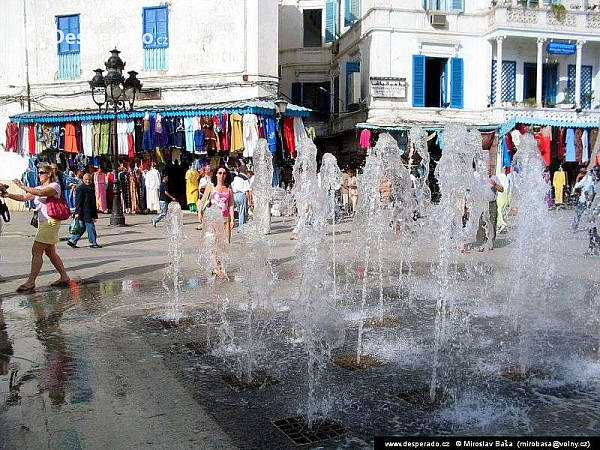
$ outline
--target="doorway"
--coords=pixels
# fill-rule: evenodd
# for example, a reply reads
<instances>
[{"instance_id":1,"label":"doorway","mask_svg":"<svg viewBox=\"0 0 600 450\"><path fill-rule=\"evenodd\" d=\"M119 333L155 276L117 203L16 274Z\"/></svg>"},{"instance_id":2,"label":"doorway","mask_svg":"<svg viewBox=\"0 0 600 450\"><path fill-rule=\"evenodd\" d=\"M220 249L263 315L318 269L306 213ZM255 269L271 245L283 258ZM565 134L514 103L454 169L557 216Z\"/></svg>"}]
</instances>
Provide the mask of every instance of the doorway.
<instances>
[{"instance_id":1,"label":"doorway","mask_svg":"<svg viewBox=\"0 0 600 450\"><path fill-rule=\"evenodd\" d=\"M437 107L439 108L448 106L448 99L447 95L448 89L448 58L441 58L427 57L425 60L425 107Z\"/></svg>"},{"instance_id":2,"label":"doorway","mask_svg":"<svg viewBox=\"0 0 600 450\"><path fill-rule=\"evenodd\" d=\"M544 105L553 104L556 102L557 89L558 85L558 65L554 64L543 64L542 69L542 100ZM537 68L537 63L524 63L524 75L523 96L523 100L536 98Z\"/></svg>"}]
</instances>

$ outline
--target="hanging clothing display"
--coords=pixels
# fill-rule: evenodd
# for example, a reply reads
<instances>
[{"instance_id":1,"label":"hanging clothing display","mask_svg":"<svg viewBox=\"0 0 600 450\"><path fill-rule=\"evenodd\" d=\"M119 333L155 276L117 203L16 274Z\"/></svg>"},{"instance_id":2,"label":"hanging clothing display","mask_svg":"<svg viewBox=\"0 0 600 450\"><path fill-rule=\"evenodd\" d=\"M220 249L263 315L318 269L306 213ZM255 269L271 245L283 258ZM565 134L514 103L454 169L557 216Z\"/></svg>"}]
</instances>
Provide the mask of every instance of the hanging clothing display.
<instances>
[{"instance_id":1,"label":"hanging clothing display","mask_svg":"<svg viewBox=\"0 0 600 450\"><path fill-rule=\"evenodd\" d=\"M154 168L150 170L146 173L145 179L146 193L146 198L147 208L151 211L160 211L159 200L159 188L161 181L160 172Z\"/></svg>"},{"instance_id":2,"label":"hanging clothing display","mask_svg":"<svg viewBox=\"0 0 600 450\"><path fill-rule=\"evenodd\" d=\"M294 131L295 145L298 146L299 142L300 142L305 139L308 139L308 136L302 120L300 117L293 117Z\"/></svg>"},{"instance_id":3,"label":"hanging clothing display","mask_svg":"<svg viewBox=\"0 0 600 450\"><path fill-rule=\"evenodd\" d=\"M97 155L109 154L110 141L111 133L111 122L101 122L99 128L99 145Z\"/></svg>"},{"instance_id":4,"label":"hanging clothing display","mask_svg":"<svg viewBox=\"0 0 600 450\"><path fill-rule=\"evenodd\" d=\"M231 132L231 143L230 152L242 152L244 148L243 135L243 126L242 122L243 118L241 114L230 114Z\"/></svg>"},{"instance_id":5,"label":"hanging clothing display","mask_svg":"<svg viewBox=\"0 0 600 450\"><path fill-rule=\"evenodd\" d=\"M93 156L94 141L93 128L93 123L89 121L81 123L82 129L83 153L89 157Z\"/></svg>"},{"instance_id":6,"label":"hanging clothing display","mask_svg":"<svg viewBox=\"0 0 600 450\"><path fill-rule=\"evenodd\" d=\"M221 139L221 143L220 147L223 152L230 152L230 131L228 126L229 124L229 113L224 112L219 115L221 123L221 131L220 135Z\"/></svg>"},{"instance_id":7,"label":"hanging clothing display","mask_svg":"<svg viewBox=\"0 0 600 450\"><path fill-rule=\"evenodd\" d=\"M106 176L101 167L94 175L94 182L96 198L97 209L102 212L106 213L108 210L106 194Z\"/></svg>"},{"instance_id":8,"label":"hanging clothing display","mask_svg":"<svg viewBox=\"0 0 600 450\"><path fill-rule=\"evenodd\" d=\"M359 144L361 148L370 148L371 146L371 131L367 129L363 129L361 132L359 140Z\"/></svg>"},{"instance_id":9,"label":"hanging clothing display","mask_svg":"<svg viewBox=\"0 0 600 450\"><path fill-rule=\"evenodd\" d=\"M64 151L71 153L78 153L79 149L77 143L76 137L75 126L73 123L66 123L64 127ZM60 149L60 144L59 147Z\"/></svg>"},{"instance_id":10,"label":"hanging clothing display","mask_svg":"<svg viewBox=\"0 0 600 450\"><path fill-rule=\"evenodd\" d=\"M288 116L282 118L282 131L283 137L288 154L293 158L297 157L296 156L296 150L294 132L294 124L293 117L286 117Z\"/></svg>"},{"instance_id":11,"label":"hanging clothing display","mask_svg":"<svg viewBox=\"0 0 600 450\"><path fill-rule=\"evenodd\" d=\"M19 127L18 123L14 122L9 122L6 127L6 144L5 151L10 152L18 152L18 145Z\"/></svg>"},{"instance_id":12,"label":"hanging clothing display","mask_svg":"<svg viewBox=\"0 0 600 450\"><path fill-rule=\"evenodd\" d=\"M553 180L553 184L555 195L555 199L554 197L555 204L563 204L563 193L564 189L567 184L567 173L561 169L562 170L558 170L554 173Z\"/></svg>"},{"instance_id":13,"label":"hanging clothing display","mask_svg":"<svg viewBox=\"0 0 600 450\"><path fill-rule=\"evenodd\" d=\"M186 201L190 209L196 209L196 204L198 201L198 196L199 182L200 176L199 172L193 169L189 169L185 174L186 186Z\"/></svg>"},{"instance_id":14,"label":"hanging clothing display","mask_svg":"<svg viewBox=\"0 0 600 450\"><path fill-rule=\"evenodd\" d=\"M589 156L588 135L588 131L586 130L582 130L581 143L582 141L582 155L581 162L586 164L589 160Z\"/></svg>"},{"instance_id":15,"label":"hanging clothing display","mask_svg":"<svg viewBox=\"0 0 600 450\"><path fill-rule=\"evenodd\" d=\"M566 148L565 161L569 162L573 162L577 161L576 151L575 136L575 130L570 128L566 132Z\"/></svg>"},{"instance_id":16,"label":"hanging clothing display","mask_svg":"<svg viewBox=\"0 0 600 450\"><path fill-rule=\"evenodd\" d=\"M243 114L243 124L244 146L243 157L252 157L255 149L258 143L259 136L258 135L258 120L256 115L252 114Z\"/></svg>"},{"instance_id":17,"label":"hanging clothing display","mask_svg":"<svg viewBox=\"0 0 600 450\"><path fill-rule=\"evenodd\" d=\"M128 155L129 151L128 151L127 128L127 121L124 119L117 119L117 141L118 145L117 150L118 155Z\"/></svg>"},{"instance_id":18,"label":"hanging clothing display","mask_svg":"<svg viewBox=\"0 0 600 450\"><path fill-rule=\"evenodd\" d=\"M194 146L194 132L193 117L186 117L182 120L184 121L185 139L185 147L188 152L193 152L195 147Z\"/></svg>"}]
</instances>

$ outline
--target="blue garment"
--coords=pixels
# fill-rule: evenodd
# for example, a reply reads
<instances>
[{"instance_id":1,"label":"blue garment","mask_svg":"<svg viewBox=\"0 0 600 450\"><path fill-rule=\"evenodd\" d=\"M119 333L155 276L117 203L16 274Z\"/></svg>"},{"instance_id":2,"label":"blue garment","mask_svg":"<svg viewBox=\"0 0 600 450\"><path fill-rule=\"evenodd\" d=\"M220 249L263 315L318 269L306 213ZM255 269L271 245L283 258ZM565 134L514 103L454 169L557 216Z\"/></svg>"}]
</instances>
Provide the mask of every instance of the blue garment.
<instances>
[{"instance_id":1,"label":"blue garment","mask_svg":"<svg viewBox=\"0 0 600 450\"><path fill-rule=\"evenodd\" d=\"M566 147L565 162L574 162L577 160L576 157L575 134L575 129L567 129L566 134Z\"/></svg>"},{"instance_id":2,"label":"blue garment","mask_svg":"<svg viewBox=\"0 0 600 450\"><path fill-rule=\"evenodd\" d=\"M234 195L234 200L235 206L238 212L238 222L240 227L244 225L246 221L247 209L247 198L245 192L236 192Z\"/></svg>"},{"instance_id":3,"label":"blue garment","mask_svg":"<svg viewBox=\"0 0 600 450\"><path fill-rule=\"evenodd\" d=\"M443 150L444 146L443 135L443 131L438 131L437 134L436 140L436 144L439 146L440 150Z\"/></svg>"},{"instance_id":4,"label":"blue garment","mask_svg":"<svg viewBox=\"0 0 600 450\"><path fill-rule=\"evenodd\" d=\"M167 216L168 204L168 202L166 201L159 200L159 206L160 210L158 215L154 218L152 220L152 224L154 225L165 217Z\"/></svg>"},{"instance_id":5,"label":"blue garment","mask_svg":"<svg viewBox=\"0 0 600 450\"><path fill-rule=\"evenodd\" d=\"M186 140L185 127L183 119L179 118L175 118L173 121L174 127L174 137L172 146L181 149L186 149Z\"/></svg>"},{"instance_id":6,"label":"blue garment","mask_svg":"<svg viewBox=\"0 0 600 450\"><path fill-rule=\"evenodd\" d=\"M175 123L175 119L173 118L169 118L163 123L166 123L168 132L167 147L171 147L175 146L175 130L176 128Z\"/></svg>"},{"instance_id":7,"label":"blue garment","mask_svg":"<svg viewBox=\"0 0 600 450\"><path fill-rule=\"evenodd\" d=\"M195 147L194 144L194 136L193 117L186 117L182 120L184 121L185 137L185 147L188 152L193 152Z\"/></svg>"},{"instance_id":8,"label":"blue garment","mask_svg":"<svg viewBox=\"0 0 600 450\"><path fill-rule=\"evenodd\" d=\"M199 129L195 131L194 138L194 147L196 152L204 151L205 143L205 137L203 129Z\"/></svg>"},{"instance_id":9,"label":"blue garment","mask_svg":"<svg viewBox=\"0 0 600 450\"><path fill-rule=\"evenodd\" d=\"M506 138L502 138L501 141L503 162L502 163L504 167L510 167L511 165L511 158L506 141Z\"/></svg>"},{"instance_id":10,"label":"blue garment","mask_svg":"<svg viewBox=\"0 0 600 450\"><path fill-rule=\"evenodd\" d=\"M24 172L22 176L21 181L24 185L31 187L38 187L39 183L37 164L38 160L37 156L33 156L29 158L28 169ZM33 200L29 200L25 202L25 206L30 209L35 209L35 205Z\"/></svg>"},{"instance_id":11,"label":"blue garment","mask_svg":"<svg viewBox=\"0 0 600 450\"><path fill-rule=\"evenodd\" d=\"M262 117L263 125L263 131L271 152L275 154L277 145L276 126L275 122L272 118L268 117Z\"/></svg>"},{"instance_id":12,"label":"blue garment","mask_svg":"<svg viewBox=\"0 0 600 450\"><path fill-rule=\"evenodd\" d=\"M88 236L88 240L91 245L97 245L97 235L94 222L86 222L78 220L80 227L86 229L79 235L72 234L69 241L75 245L87 230Z\"/></svg>"},{"instance_id":13,"label":"blue garment","mask_svg":"<svg viewBox=\"0 0 600 450\"><path fill-rule=\"evenodd\" d=\"M142 150L146 150L149 151L154 150L154 137L155 119L153 115L150 115L148 121L144 119L143 123L142 142ZM146 122L149 122L147 125Z\"/></svg>"}]
</instances>

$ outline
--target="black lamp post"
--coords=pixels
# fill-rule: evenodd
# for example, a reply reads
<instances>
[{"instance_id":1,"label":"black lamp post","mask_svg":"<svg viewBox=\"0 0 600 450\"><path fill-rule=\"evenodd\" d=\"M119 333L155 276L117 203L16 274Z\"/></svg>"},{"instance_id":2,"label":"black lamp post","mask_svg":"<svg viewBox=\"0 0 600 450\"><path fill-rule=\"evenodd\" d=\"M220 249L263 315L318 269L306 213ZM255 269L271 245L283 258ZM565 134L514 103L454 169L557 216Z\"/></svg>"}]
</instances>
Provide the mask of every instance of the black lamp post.
<instances>
[{"instance_id":1,"label":"black lamp post","mask_svg":"<svg viewBox=\"0 0 600 450\"><path fill-rule=\"evenodd\" d=\"M129 77L125 80L122 74L125 64L119 56L120 51L115 48L111 52L111 56L105 64L107 74L103 77L103 70L99 68L94 70L96 74L89 83L92 91L92 97L102 113L103 105L107 113L111 108L114 114L113 125L113 141L114 163L113 205L110 220L110 225L125 226L125 219L122 208L120 183L118 177L118 151L117 118L119 110L131 113L137 95L141 90L142 84L137 78L137 71L128 71Z\"/></svg>"}]
</instances>

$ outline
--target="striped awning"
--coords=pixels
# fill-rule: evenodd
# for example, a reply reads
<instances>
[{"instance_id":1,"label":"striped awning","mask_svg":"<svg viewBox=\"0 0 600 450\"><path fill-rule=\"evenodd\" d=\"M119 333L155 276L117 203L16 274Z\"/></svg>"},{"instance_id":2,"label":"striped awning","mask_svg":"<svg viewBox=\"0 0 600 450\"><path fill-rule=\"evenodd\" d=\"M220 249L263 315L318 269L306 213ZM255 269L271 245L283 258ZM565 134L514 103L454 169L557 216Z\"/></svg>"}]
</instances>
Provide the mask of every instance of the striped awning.
<instances>
[{"instance_id":1,"label":"striped awning","mask_svg":"<svg viewBox=\"0 0 600 450\"><path fill-rule=\"evenodd\" d=\"M165 117L188 117L206 115L214 115L224 112L231 114L258 114L270 116L275 116L276 111L275 102L268 100L246 100L229 102L200 104L143 106L135 109L131 113L119 112L117 117L123 119L142 118L146 112L153 113L159 113ZM11 120L18 123L58 123L74 121L96 121L114 119L113 112L102 113L91 110L69 110L47 111L24 112L10 116ZM284 116L301 117L307 117L312 113L310 109L288 103Z\"/></svg>"}]
</instances>

